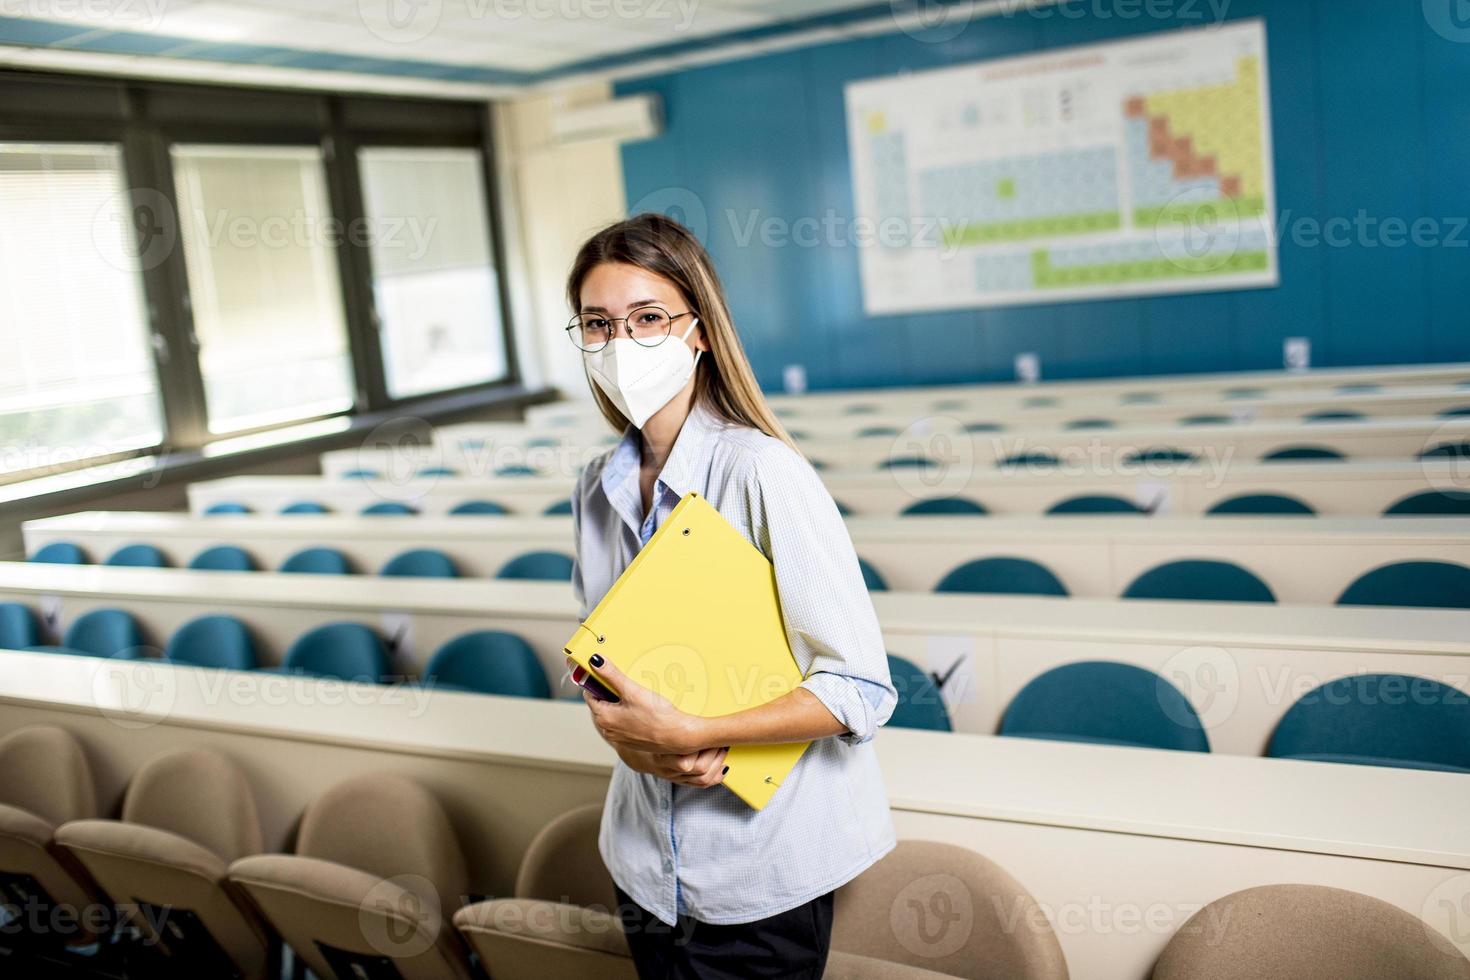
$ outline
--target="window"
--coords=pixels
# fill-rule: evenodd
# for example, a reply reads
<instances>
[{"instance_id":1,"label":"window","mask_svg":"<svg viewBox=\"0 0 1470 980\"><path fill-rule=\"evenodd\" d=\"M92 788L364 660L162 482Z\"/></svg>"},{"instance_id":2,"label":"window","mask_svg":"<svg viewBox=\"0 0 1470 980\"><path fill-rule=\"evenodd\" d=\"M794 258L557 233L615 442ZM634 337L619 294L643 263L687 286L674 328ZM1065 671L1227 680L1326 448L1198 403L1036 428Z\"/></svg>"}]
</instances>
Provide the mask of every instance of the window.
<instances>
[{"instance_id":1,"label":"window","mask_svg":"<svg viewBox=\"0 0 1470 980\"><path fill-rule=\"evenodd\" d=\"M211 433L234 432L350 410L354 388L336 252L337 228L331 213L321 151L316 147L263 147L175 145L172 154L193 317Z\"/></svg>"},{"instance_id":2,"label":"window","mask_svg":"<svg viewBox=\"0 0 1470 980\"><path fill-rule=\"evenodd\" d=\"M449 148L370 148L358 152L373 271L373 291L380 335L387 392L394 399L502 379L507 371L496 271L491 253L482 156L478 150Z\"/></svg>"},{"instance_id":3,"label":"window","mask_svg":"<svg viewBox=\"0 0 1470 980\"><path fill-rule=\"evenodd\" d=\"M0 474L63 466L74 461L155 446L163 441L161 406L141 283L139 247L152 225L136 225L117 145L0 143L0 346L8 357L0 388Z\"/></svg>"}]
</instances>

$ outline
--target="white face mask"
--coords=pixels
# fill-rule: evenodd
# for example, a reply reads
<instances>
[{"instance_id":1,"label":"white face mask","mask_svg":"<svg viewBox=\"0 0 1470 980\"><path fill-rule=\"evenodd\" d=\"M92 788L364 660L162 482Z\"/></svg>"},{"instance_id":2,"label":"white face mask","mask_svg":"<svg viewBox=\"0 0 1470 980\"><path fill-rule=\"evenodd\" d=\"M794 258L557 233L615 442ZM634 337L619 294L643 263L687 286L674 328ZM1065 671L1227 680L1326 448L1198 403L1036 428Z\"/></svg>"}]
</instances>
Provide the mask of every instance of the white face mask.
<instances>
[{"instance_id":1,"label":"white face mask","mask_svg":"<svg viewBox=\"0 0 1470 980\"><path fill-rule=\"evenodd\" d=\"M671 337L655 347L646 347L629 338L615 338L597 352L584 352L584 361L589 375L602 391L634 426L641 429L645 422L681 391L695 370L699 352L691 352L686 339L699 321L692 317L690 325L677 340Z\"/></svg>"}]
</instances>

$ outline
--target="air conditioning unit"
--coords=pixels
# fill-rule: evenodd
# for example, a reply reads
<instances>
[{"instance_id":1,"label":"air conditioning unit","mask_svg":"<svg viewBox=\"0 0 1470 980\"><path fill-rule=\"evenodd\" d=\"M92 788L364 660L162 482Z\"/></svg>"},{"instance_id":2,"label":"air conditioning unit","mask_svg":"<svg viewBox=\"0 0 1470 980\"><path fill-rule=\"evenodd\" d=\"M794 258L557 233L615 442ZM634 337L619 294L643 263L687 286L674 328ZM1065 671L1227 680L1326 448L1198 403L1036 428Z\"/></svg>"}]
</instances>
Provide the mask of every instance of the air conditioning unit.
<instances>
[{"instance_id":1,"label":"air conditioning unit","mask_svg":"<svg viewBox=\"0 0 1470 980\"><path fill-rule=\"evenodd\" d=\"M663 129L662 102L656 93L641 93L609 101L561 109L556 112L552 121L553 140L562 145L598 141L630 142L652 138L659 135Z\"/></svg>"}]
</instances>

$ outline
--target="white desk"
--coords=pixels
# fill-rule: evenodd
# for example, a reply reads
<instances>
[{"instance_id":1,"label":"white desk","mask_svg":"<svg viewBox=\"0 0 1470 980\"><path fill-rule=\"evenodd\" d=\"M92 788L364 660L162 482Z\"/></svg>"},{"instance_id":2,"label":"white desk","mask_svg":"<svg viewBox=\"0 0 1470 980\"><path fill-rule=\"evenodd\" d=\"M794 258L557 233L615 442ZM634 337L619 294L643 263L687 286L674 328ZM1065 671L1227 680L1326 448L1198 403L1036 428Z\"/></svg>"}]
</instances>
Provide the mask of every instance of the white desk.
<instances>
[{"instance_id":1,"label":"white desk","mask_svg":"<svg viewBox=\"0 0 1470 980\"><path fill-rule=\"evenodd\" d=\"M899 836L952 842L987 854L1015 875L1052 915L1073 975L1101 980L1140 980L1170 937L1197 907L1238 889L1277 882L1316 883L1366 892L1406 910L1470 948L1448 917L1470 889L1470 780L1460 775L888 730L876 742ZM98 775L104 809L114 808L131 773L150 757L187 746L214 748L240 763L258 798L269 848L283 847L302 808L335 781L367 772L396 772L420 781L444 803L466 852L474 891L506 894L530 837L551 817L576 805L601 800L614 757L596 736L582 706L435 692L424 702L396 689L243 674L164 670L156 665L0 652L0 733L35 723L61 724L79 736Z\"/></svg>"},{"instance_id":2,"label":"white desk","mask_svg":"<svg viewBox=\"0 0 1470 980\"><path fill-rule=\"evenodd\" d=\"M962 460L981 467L1024 453L1044 453L1080 461L1120 462L1143 450L1169 448L1212 459L1246 463L1262 461L1279 450L1302 447L1329 450L1345 458L1409 460L1438 445L1470 439L1470 418L1388 418L1346 423L1265 422L1252 425L1148 426L1094 430L1063 430L1041 427L991 433L967 433L956 417L936 417L899 433L860 436L861 428L845 423L820 429L807 428L793 432L809 457L835 469L871 469L894 457L915 456ZM367 471L387 477L407 478L423 469L446 469L465 477L489 478L505 466L528 466L536 471L558 472L597 456L612 439L591 426L570 430L469 423L436 429L434 444L406 448L365 446L324 452L320 458L323 475L342 478Z\"/></svg>"},{"instance_id":3,"label":"white desk","mask_svg":"<svg viewBox=\"0 0 1470 980\"><path fill-rule=\"evenodd\" d=\"M1223 518L1110 516L1057 518L1005 517L849 518L846 525L858 552L897 591L931 591L948 572L970 560L997 556L1020 557L1041 563L1057 575L1072 596L1117 597L1143 572L1167 561L1196 558L1231 561L1252 571L1269 585L1280 602L1329 605L1361 574L1388 563L1429 559L1470 565L1470 518ZM28 554L56 541L76 542L98 563L121 546L141 542L159 547L177 568L208 547L229 543L246 549L264 570L277 569L289 555L309 546L332 546L347 555L360 573L376 573L391 557L413 548L433 548L448 554L465 576L492 577L508 560L534 550L572 553L570 517L365 517L348 515L230 516L197 517L173 513L92 511L26 522L23 529Z\"/></svg>"},{"instance_id":4,"label":"white desk","mask_svg":"<svg viewBox=\"0 0 1470 980\"><path fill-rule=\"evenodd\" d=\"M943 692L957 729L993 733L1009 700L1030 680L1054 665L1100 658L1135 664L1168 676L1195 705L1217 753L1262 754L1280 717L1300 695L1334 678L1361 672L1394 672L1428 677L1470 691L1470 612L1456 611L1185 603L894 593L872 596L888 650L939 674L954 670ZM565 674L562 647L577 625L577 609L569 588L560 583L406 579L33 565L0 562L0 601L19 601L50 617L59 633L80 614L98 607L126 608L140 620L150 643L160 647L186 621L209 612L229 613L250 625L263 664L277 664L294 638L328 621L361 622L396 640L395 673L416 676L435 650L456 636L475 630L501 628L526 638L556 687Z\"/></svg>"},{"instance_id":5,"label":"white desk","mask_svg":"<svg viewBox=\"0 0 1470 980\"><path fill-rule=\"evenodd\" d=\"M1165 514L1200 514L1237 495L1275 493L1297 497L1325 516L1375 516L1406 497L1434 489L1467 491L1470 478L1454 461L1398 461L1249 464L1220 459L1181 464L1079 464L1067 460L1052 468L997 468L956 461L943 468L821 472L822 479L834 498L858 516L895 516L916 502L935 497L963 496L978 501L993 514L1036 515L1079 495L1111 495L1134 501ZM190 484L190 510L199 514L215 503L238 501L265 515L300 500L318 500L339 513L355 513L372 504L393 500L411 505L426 514L443 514L468 499L494 501L514 514L533 515L569 498L580 464L571 459L559 475L477 479L457 477L334 480L307 476L242 476Z\"/></svg>"}]
</instances>

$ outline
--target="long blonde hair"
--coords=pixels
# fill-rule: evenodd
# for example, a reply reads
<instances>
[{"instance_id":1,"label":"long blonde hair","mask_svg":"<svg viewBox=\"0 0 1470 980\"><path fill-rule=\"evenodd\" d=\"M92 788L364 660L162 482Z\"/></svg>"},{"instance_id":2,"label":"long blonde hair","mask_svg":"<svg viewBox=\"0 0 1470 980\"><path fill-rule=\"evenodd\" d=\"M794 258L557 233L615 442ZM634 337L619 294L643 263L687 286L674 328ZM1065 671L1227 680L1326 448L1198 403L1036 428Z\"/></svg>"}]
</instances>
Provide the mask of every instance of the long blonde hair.
<instances>
[{"instance_id":1,"label":"long blonde hair","mask_svg":"<svg viewBox=\"0 0 1470 980\"><path fill-rule=\"evenodd\" d=\"M793 439L775 417L757 383L732 320L714 264L700 241L683 225L658 213L643 213L603 228L582 245L574 261L567 280L567 297L573 312L580 310L581 285L596 266L609 262L631 265L670 280L689 301L704 330L710 348L706 356L699 359L695 380L695 399L730 423L758 429L796 449ZM603 417L620 433L630 422L589 378L589 387Z\"/></svg>"}]
</instances>

